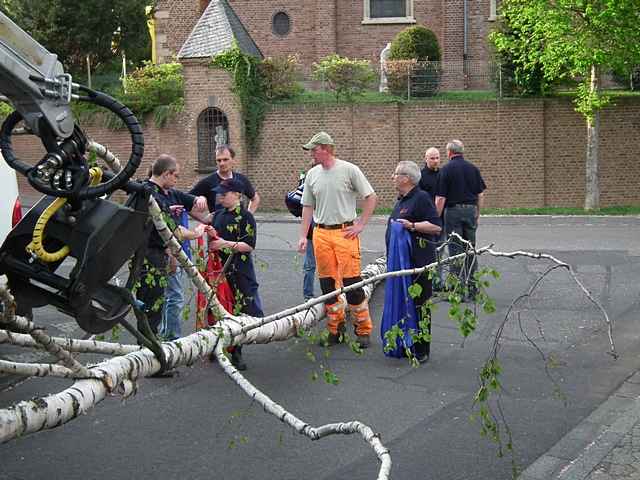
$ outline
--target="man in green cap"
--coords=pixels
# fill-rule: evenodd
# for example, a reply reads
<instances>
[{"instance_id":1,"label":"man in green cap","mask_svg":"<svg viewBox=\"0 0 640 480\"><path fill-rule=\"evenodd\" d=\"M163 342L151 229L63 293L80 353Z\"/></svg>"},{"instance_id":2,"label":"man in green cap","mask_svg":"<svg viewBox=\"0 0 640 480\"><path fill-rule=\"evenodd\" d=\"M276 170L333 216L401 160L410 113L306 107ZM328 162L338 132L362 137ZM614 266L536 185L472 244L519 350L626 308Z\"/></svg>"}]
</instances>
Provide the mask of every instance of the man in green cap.
<instances>
[{"instance_id":1,"label":"man in green cap","mask_svg":"<svg viewBox=\"0 0 640 480\"><path fill-rule=\"evenodd\" d=\"M319 132L302 148L311 151L316 165L308 172L305 180L302 201L303 209L298 248L303 253L307 246L307 234L312 218L315 223L313 235L313 245L320 284L323 294L334 291L337 285L349 286L362 280L361 273L359 236L373 213L377 200L375 192L362 172L356 165L336 158L334 141L327 132ZM363 348L369 347L372 324L364 289L360 288L346 293L348 306L351 311L358 343ZM345 328L345 307L337 296L325 301L328 320L329 344L342 342ZM358 196L363 197L361 218L356 218L356 201Z\"/></svg>"}]
</instances>

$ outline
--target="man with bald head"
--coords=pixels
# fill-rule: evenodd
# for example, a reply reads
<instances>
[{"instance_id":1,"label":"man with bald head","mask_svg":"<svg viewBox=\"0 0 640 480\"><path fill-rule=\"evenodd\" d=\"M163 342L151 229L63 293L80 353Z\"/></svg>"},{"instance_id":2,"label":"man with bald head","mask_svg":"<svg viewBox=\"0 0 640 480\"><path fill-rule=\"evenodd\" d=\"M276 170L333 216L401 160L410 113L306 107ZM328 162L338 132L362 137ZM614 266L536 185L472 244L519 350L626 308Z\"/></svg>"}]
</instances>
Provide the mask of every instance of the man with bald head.
<instances>
[{"instance_id":1,"label":"man with bald head","mask_svg":"<svg viewBox=\"0 0 640 480\"><path fill-rule=\"evenodd\" d=\"M426 150L424 157L425 165L421 172L421 177L419 185L421 189L429 193L435 205L435 198L439 172L440 164L440 153L438 149L433 146Z\"/></svg>"},{"instance_id":2,"label":"man with bald head","mask_svg":"<svg viewBox=\"0 0 640 480\"><path fill-rule=\"evenodd\" d=\"M435 206L435 200L440 168L440 151L435 147L431 147L426 150L424 156L425 165L421 171L421 178L419 183L419 187L430 195L432 201ZM438 265L433 282L433 291L441 291L444 287L444 281L442 267ZM441 232L432 236L433 241L436 242L436 248L447 238L444 227ZM437 257L440 258L439 252ZM444 226L444 222L441 224Z\"/></svg>"}]
</instances>

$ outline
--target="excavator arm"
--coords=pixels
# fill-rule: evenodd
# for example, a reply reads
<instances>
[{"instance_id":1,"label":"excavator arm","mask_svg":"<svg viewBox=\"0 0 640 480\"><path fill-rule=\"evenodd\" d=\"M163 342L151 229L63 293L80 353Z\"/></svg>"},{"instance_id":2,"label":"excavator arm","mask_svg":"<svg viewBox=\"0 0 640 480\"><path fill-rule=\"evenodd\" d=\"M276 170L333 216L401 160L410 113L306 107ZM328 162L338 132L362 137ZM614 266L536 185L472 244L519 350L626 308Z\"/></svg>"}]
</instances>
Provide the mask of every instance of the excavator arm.
<instances>
[{"instance_id":1,"label":"excavator arm","mask_svg":"<svg viewBox=\"0 0 640 480\"><path fill-rule=\"evenodd\" d=\"M9 234L0 248L0 274L5 274L16 301L18 314L29 316L36 307L51 305L75 318L80 327L90 333L102 333L120 322L138 336L138 341L161 353L156 339L140 319L141 311L131 296L152 225L148 213L148 193L138 182L129 181L142 161L144 146L142 130L134 114L117 100L105 94L74 83L54 53L53 55L0 11L0 91L15 109L5 120L0 129L0 149L5 162L25 177L35 189L45 194ZM71 107L71 101L89 102L104 108L122 120L131 137L131 151L128 162L119 170L102 172L91 165L87 153L93 144L75 120ZM33 165L17 158L12 141L18 127L38 138L47 152ZM124 205L105 198L116 189L123 189L130 194ZM132 266L125 287L114 279L128 262ZM138 329L132 329L124 319L132 307L138 319Z\"/></svg>"}]
</instances>

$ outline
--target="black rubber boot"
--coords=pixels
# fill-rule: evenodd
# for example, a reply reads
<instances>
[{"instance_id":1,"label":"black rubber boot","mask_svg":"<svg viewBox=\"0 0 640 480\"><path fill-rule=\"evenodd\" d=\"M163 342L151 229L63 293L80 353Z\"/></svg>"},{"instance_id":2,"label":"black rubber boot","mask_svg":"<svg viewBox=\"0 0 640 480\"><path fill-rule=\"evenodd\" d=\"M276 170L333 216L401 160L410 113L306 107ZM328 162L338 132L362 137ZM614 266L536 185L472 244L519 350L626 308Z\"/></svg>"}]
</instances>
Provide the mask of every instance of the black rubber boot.
<instances>
[{"instance_id":1,"label":"black rubber boot","mask_svg":"<svg viewBox=\"0 0 640 480\"><path fill-rule=\"evenodd\" d=\"M242 346L237 346L231 354L231 363L238 371L244 371L248 368L242 357Z\"/></svg>"}]
</instances>

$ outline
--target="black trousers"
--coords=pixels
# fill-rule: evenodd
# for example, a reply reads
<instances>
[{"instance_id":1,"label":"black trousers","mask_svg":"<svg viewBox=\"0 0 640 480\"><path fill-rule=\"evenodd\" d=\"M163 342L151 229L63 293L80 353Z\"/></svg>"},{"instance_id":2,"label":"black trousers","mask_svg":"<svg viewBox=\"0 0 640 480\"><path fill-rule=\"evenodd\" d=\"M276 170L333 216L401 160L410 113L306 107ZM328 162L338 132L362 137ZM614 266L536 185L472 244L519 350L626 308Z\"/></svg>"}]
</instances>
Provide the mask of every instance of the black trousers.
<instances>
[{"instance_id":1,"label":"black trousers","mask_svg":"<svg viewBox=\"0 0 640 480\"><path fill-rule=\"evenodd\" d=\"M419 324L423 320L422 313L421 314L422 306L432 297L432 280L428 278L428 274L424 273L423 274L412 278L413 283L419 284L422 288L421 295L413 299L417 311ZM430 354L430 342L425 342L421 341L413 344L414 354L419 357ZM427 332L426 332L419 326L420 333L427 333L431 334L431 318L429 312Z\"/></svg>"},{"instance_id":2,"label":"black trousers","mask_svg":"<svg viewBox=\"0 0 640 480\"><path fill-rule=\"evenodd\" d=\"M153 333L157 335L162 318L165 289L168 277L167 275L168 257L164 249L149 248L146 254L144 263L138 280L140 285L136 292L136 298L144 304L143 310L144 310Z\"/></svg>"}]
</instances>

